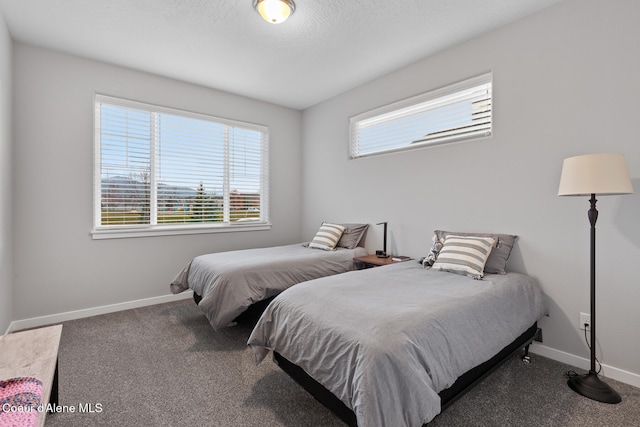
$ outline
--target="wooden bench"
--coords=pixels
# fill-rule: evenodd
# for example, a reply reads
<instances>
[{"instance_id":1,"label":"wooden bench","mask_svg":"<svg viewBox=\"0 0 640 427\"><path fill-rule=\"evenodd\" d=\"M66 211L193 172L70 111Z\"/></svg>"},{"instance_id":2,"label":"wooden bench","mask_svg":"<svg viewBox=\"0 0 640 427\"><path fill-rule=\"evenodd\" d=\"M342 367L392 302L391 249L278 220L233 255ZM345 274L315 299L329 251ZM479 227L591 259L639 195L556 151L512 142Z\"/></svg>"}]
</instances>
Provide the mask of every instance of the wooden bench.
<instances>
[{"instance_id":1,"label":"wooden bench","mask_svg":"<svg viewBox=\"0 0 640 427\"><path fill-rule=\"evenodd\" d=\"M35 377L41 380L43 384L42 404L46 407L46 403L58 404L58 380L57 357L62 329L62 324L48 327L12 333L0 338L0 379L7 379L17 377ZM47 411L41 411L38 415L38 426L44 426Z\"/></svg>"}]
</instances>

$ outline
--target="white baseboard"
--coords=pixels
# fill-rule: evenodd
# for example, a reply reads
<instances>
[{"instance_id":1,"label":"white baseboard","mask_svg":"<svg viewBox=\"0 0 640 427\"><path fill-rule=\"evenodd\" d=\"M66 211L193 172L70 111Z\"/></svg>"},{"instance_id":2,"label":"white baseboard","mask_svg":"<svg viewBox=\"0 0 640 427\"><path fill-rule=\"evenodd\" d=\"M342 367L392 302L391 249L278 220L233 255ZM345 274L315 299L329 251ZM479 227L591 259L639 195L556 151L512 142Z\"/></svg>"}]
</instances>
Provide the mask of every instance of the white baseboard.
<instances>
[{"instance_id":1,"label":"white baseboard","mask_svg":"<svg viewBox=\"0 0 640 427\"><path fill-rule=\"evenodd\" d=\"M189 290L176 295L168 295L114 304L50 315L14 321L10 324L6 333L19 330L60 323L65 321L104 314L158 304L192 298L194 293ZM534 342L530 348L530 352L583 369L588 371L590 364L589 359L578 356L548 347ZM607 365L603 364L601 372L603 376L640 388L640 375Z\"/></svg>"},{"instance_id":2,"label":"white baseboard","mask_svg":"<svg viewBox=\"0 0 640 427\"><path fill-rule=\"evenodd\" d=\"M588 371L590 367L590 359L578 356L548 347L534 342L530 348L531 352L559 362L565 363ZM640 388L640 375L617 368L606 364L602 364L601 376L612 379Z\"/></svg>"},{"instance_id":3,"label":"white baseboard","mask_svg":"<svg viewBox=\"0 0 640 427\"><path fill-rule=\"evenodd\" d=\"M20 330L60 323L66 321L126 310L186 299L193 298L193 292L190 290L174 295L173 294L137 300L85 309L26 319L13 321L9 326L7 333Z\"/></svg>"}]
</instances>

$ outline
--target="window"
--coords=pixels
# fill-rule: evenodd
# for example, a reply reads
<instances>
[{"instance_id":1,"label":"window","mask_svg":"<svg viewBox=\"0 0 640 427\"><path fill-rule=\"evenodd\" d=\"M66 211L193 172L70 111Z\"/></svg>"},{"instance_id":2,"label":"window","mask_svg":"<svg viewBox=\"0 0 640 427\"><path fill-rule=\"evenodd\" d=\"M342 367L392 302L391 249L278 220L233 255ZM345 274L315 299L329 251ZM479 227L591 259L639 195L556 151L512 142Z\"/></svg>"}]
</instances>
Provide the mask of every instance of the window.
<instances>
[{"instance_id":1,"label":"window","mask_svg":"<svg viewBox=\"0 0 640 427\"><path fill-rule=\"evenodd\" d=\"M492 72L474 78L363 113L350 119L350 158L354 159L367 156L484 137L492 135Z\"/></svg>"},{"instance_id":2,"label":"window","mask_svg":"<svg viewBox=\"0 0 640 427\"><path fill-rule=\"evenodd\" d=\"M224 231L268 228L268 131L267 127L149 105L100 95L95 95L94 238L123 237L156 234L178 234L208 231Z\"/></svg>"}]
</instances>

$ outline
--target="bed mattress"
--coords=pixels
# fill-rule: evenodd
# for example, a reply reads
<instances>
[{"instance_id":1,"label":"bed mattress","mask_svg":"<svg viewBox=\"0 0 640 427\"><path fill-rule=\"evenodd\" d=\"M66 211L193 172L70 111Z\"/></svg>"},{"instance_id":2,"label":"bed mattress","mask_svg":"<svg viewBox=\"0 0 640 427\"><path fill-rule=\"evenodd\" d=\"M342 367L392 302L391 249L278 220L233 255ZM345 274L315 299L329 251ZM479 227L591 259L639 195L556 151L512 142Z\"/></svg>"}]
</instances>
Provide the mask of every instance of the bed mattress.
<instances>
[{"instance_id":1,"label":"bed mattress","mask_svg":"<svg viewBox=\"0 0 640 427\"><path fill-rule=\"evenodd\" d=\"M177 293L190 289L202 297L198 305L215 330L226 326L253 304L271 297L296 284L318 278L354 270L353 257L366 255L366 250L360 246L353 249L339 248L333 251L327 251L305 247L302 243L289 245L214 253L196 257L182 269L170 285L171 293Z\"/></svg>"},{"instance_id":2,"label":"bed mattress","mask_svg":"<svg viewBox=\"0 0 640 427\"><path fill-rule=\"evenodd\" d=\"M533 278L518 273L488 274L482 281L455 274L425 269L417 263L406 262L400 264L349 273L306 282L283 292L268 306L251 334L248 343L253 349L257 362L262 361L272 349L297 365L336 396L355 413L359 426L420 426L434 418L440 411L439 392L451 386L459 376L494 356L545 314L542 290Z\"/></svg>"}]
</instances>

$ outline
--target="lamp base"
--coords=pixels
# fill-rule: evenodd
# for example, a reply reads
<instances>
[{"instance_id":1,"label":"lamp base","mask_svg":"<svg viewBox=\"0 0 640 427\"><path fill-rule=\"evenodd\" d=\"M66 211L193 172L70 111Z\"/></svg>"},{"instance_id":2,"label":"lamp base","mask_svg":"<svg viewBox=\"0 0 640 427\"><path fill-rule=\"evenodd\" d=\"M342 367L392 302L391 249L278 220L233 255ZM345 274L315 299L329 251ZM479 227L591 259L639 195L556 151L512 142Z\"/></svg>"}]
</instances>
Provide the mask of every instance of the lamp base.
<instances>
[{"instance_id":1,"label":"lamp base","mask_svg":"<svg viewBox=\"0 0 640 427\"><path fill-rule=\"evenodd\" d=\"M590 399L605 403L616 404L621 402L621 396L606 383L599 378L597 373L590 370L588 374L578 376L570 378L567 383L572 390Z\"/></svg>"},{"instance_id":2,"label":"lamp base","mask_svg":"<svg viewBox=\"0 0 640 427\"><path fill-rule=\"evenodd\" d=\"M377 250L376 251L376 256L379 258L388 258L389 256L385 251Z\"/></svg>"}]
</instances>

